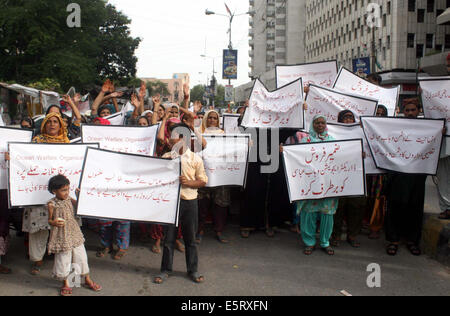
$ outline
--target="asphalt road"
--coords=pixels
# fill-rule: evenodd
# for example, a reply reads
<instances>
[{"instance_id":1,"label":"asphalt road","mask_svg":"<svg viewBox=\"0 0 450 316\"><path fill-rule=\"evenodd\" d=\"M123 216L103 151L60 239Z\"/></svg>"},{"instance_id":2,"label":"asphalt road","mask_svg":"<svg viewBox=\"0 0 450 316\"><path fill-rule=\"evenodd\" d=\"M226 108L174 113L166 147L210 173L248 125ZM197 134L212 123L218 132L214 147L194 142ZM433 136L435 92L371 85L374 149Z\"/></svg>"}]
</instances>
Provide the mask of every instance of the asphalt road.
<instances>
[{"instance_id":1,"label":"asphalt road","mask_svg":"<svg viewBox=\"0 0 450 316\"><path fill-rule=\"evenodd\" d=\"M310 257L303 256L301 243L297 235L287 230L280 230L274 238L267 238L263 232L255 232L247 239L242 239L239 234L236 216L226 230L226 234L232 242L227 245L218 244L210 231L205 237L199 248L200 272L204 274L206 281L202 284L195 284L186 277L184 254L176 252L174 263L175 273L163 285L157 285L152 282L160 267L161 255L153 254L150 250L151 244L139 242L133 237L128 255L118 262L109 257L99 259L95 257L95 251L98 245L98 238L95 233L85 230L89 260L92 278L103 286L102 293L94 293L84 288L74 289L74 296L80 295L99 296L103 295L138 296L283 296L313 295L340 296L342 289L355 296L416 295L436 295L447 296L450 292L450 269L425 256L413 257L403 245L396 257L389 257L384 250L384 240L369 240L365 231L360 237L361 249L353 249L346 243L336 249L336 256L330 257L321 251L317 251ZM30 264L26 258L22 239L13 236L11 249L4 263L14 270L12 275L0 275L0 296L58 296L60 283L51 278L52 259L48 258L39 277L29 275ZM367 268L370 263L379 264L381 271L381 288L369 288L366 282L369 275ZM433 188L429 183L427 195L427 211L438 213L437 202Z\"/></svg>"}]
</instances>

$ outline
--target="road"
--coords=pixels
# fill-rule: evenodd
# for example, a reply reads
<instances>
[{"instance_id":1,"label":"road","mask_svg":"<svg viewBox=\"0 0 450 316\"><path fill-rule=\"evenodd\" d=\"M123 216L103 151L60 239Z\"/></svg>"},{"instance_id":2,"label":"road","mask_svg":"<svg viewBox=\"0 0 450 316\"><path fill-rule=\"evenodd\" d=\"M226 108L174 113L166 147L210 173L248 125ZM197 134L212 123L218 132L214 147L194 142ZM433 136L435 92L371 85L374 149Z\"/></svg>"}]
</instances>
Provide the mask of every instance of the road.
<instances>
[{"instance_id":1,"label":"road","mask_svg":"<svg viewBox=\"0 0 450 316\"><path fill-rule=\"evenodd\" d=\"M184 254L176 252L174 263L175 274L162 285L157 285L152 282L153 277L158 273L162 256L154 254L150 251L151 244L138 242L136 236L132 238L131 247L127 256L118 262L109 257L99 259L95 257L95 251L98 244L98 237L91 231L85 230L92 277L105 288L101 293L94 293L86 289L74 289L74 295L105 296L113 295L128 296L284 296L315 295L340 296L342 289L355 296L418 295L438 295L447 296L450 292L450 269L425 256L413 257L403 245L396 257L389 257L384 251L384 240L369 240L365 231L360 237L362 249L353 249L346 243L337 248L335 257L330 257L318 250L310 257L303 256L301 243L297 235L287 230L280 230L274 238L267 238L263 232L255 232L247 239L241 239L237 219L233 217L227 229L226 234L232 242L227 245L219 244L213 237L212 231L207 234L199 248L200 270L204 275L206 280L202 285L194 284L186 277ZM52 258L47 259L41 275L36 277L29 274L30 264L25 257L22 238L13 237L10 252L5 263L14 270L12 275L0 275L0 296L58 296L60 284L51 278ZM370 263L379 264L381 271L381 288L369 288L366 282L369 275L367 268ZM427 183L427 211L438 213L437 202L432 185Z\"/></svg>"}]
</instances>

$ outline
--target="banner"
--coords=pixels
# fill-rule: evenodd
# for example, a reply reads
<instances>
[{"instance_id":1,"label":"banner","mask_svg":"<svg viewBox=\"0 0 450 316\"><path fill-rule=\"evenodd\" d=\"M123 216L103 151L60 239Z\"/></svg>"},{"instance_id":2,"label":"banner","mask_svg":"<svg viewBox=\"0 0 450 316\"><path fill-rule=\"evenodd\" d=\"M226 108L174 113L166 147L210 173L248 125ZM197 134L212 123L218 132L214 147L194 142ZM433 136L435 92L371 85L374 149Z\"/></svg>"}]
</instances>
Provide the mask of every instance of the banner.
<instances>
[{"instance_id":1,"label":"banner","mask_svg":"<svg viewBox=\"0 0 450 316\"><path fill-rule=\"evenodd\" d=\"M345 125L343 124L327 124L328 130L329 135L338 140L344 140L361 139L363 143L363 150L365 154L364 162L365 170L365 174L382 174L387 172L377 168L373 158L371 154L370 148L367 142L362 128L360 124Z\"/></svg>"},{"instance_id":2,"label":"banner","mask_svg":"<svg viewBox=\"0 0 450 316\"><path fill-rule=\"evenodd\" d=\"M156 148L156 139L159 125L155 125L147 127L135 127L115 126L93 125L82 125L81 130L83 143L90 143L95 142L100 144L100 148L102 149L125 153L145 155L146 156L153 156Z\"/></svg>"},{"instance_id":3,"label":"banner","mask_svg":"<svg viewBox=\"0 0 450 316\"><path fill-rule=\"evenodd\" d=\"M399 100L400 87L398 86L394 88L384 88L371 83L368 81L354 74L345 68L341 67L341 68L334 84L333 88L340 91L359 95L365 97L376 99L380 105L384 105L388 110L388 116L395 116L398 102Z\"/></svg>"},{"instance_id":4,"label":"banner","mask_svg":"<svg viewBox=\"0 0 450 316\"><path fill-rule=\"evenodd\" d=\"M332 61L295 65L277 65L275 70L276 74L277 87L279 88L301 78L304 85L314 84L331 88L336 78L338 69L337 60Z\"/></svg>"},{"instance_id":5,"label":"banner","mask_svg":"<svg viewBox=\"0 0 450 316\"><path fill-rule=\"evenodd\" d=\"M225 114L224 112L223 117L223 128L226 134L238 134L240 133L238 121L241 115L237 114Z\"/></svg>"},{"instance_id":6,"label":"banner","mask_svg":"<svg viewBox=\"0 0 450 316\"><path fill-rule=\"evenodd\" d=\"M124 126L125 124L126 117L126 113L125 113L121 111L106 117L103 118L107 120L114 126Z\"/></svg>"},{"instance_id":7,"label":"banner","mask_svg":"<svg viewBox=\"0 0 450 316\"><path fill-rule=\"evenodd\" d=\"M0 127L0 190L4 190L8 188L7 182L8 184L8 165L6 160L5 162L5 153L8 152L8 142L17 142L30 143L33 135L33 131L29 130L12 128Z\"/></svg>"},{"instance_id":8,"label":"banner","mask_svg":"<svg viewBox=\"0 0 450 316\"><path fill-rule=\"evenodd\" d=\"M124 220L165 224L177 224L178 220L180 185L179 178L181 174L181 164L180 159L172 160L119 153L96 149L88 149L84 163L80 185L80 192L77 211L78 216L118 220Z\"/></svg>"},{"instance_id":9,"label":"banner","mask_svg":"<svg viewBox=\"0 0 450 316\"><path fill-rule=\"evenodd\" d=\"M373 157L378 168L404 173L436 175L437 168L443 137L442 133L444 126L444 120L419 119L395 118L369 117L363 117L362 122L365 136L368 142Z\"/></svg>"},{"instance_id":10,"label":"banner","mask_svg":"<svg viewBox=\"0 0 450 316\"><path fill-rule=\"evenodd\" d=\"M310 90L305 101L307 104L307 109L305 112L305 129L307 132L313 119L317 114L326 115L328 123L338 123L338 115L342 110L351 110L355 116L356 121L359 122L360 116L375 116L378 103L375 99L372 99L343 93L335 90L317 86L315 85L310 85Z\"/></svg>"},{"instance_id":11,"label":"banner","mask_svg":"<svg viewBox=\"0 0 450 316\"><path fill-rule=\"evenodd\" d=\"M249 106L246 111L241 125L246 127L265 128L284 128L303 129L304 125L303 100L303 90L302 79L299 79L284 87L271 92L268 91L261 81L257 79L254 84L249 102Z\"/></svg>"},{"instance_id":12,"label":"banner","mask_svg":"<svg viewBox=\"0 0 450 316\"><path fill-rule=\"evenodd\" d=\"M222 135L203 135L207 143L207 146L200 154L204 162L206 173L208 177L208 182L207 187L232 186L244 186L246 178L249 153L249 149L250 135L236 135L232 136Z\"/></svg>"},{"instance_id":13,"label":"banner","mask_svg":"<svg viewBox=\"0 0 450 316\"><path fill-rule=\"evenodd\" d=\"M223 50L223 79L229 80L230 79L237 79L238 67L237 69L238 63L238 51L236 50Z\"/></svg>"},{"instance_id":14,"label":"banner","mask_svg":"<svg viewBox=\"0 0 450 316\"><path fill-rule=\"evenodd\" d=\"M77 187L81 176L82 166L87 147L98 147L98 144L35 144L9 143L10 165L8 176L9 184L8 190L10 205L12 207L19 207L45 205L50 199L54 197L48 190L48 181L54 176L61 174L67 177L70 181L70 196L75 199L75 190Z\"/></svg>"},{"instance_id":15,"label":"banner","mask_svg":"<svg viewBox=\"0 0 450 316\"><path fill-rule=\"evenodd\" d=\"M446 79L442 79L436 80L431 79L427 80L420 80L420 87L422 91L422 101L424 109L424 113L426 118L438 119L443 118L446 120L447 131L446 132L446 136L450 136L450 76Z\"/></svg>"},{"instance_id":16,"label":"banner","mask_svg":"<svg viewBox=\"0 0 450 316\"><path fill-rule=\"evenodd\" d=\"M315 200L327 198L331 198L355 196L362 196L366 195L365 177L362 153L362 140L348 140L346 141L338 141L292 145L284 146L283 154L289 194L291 202L305 200Z\"/></svg>"}]
</instances>

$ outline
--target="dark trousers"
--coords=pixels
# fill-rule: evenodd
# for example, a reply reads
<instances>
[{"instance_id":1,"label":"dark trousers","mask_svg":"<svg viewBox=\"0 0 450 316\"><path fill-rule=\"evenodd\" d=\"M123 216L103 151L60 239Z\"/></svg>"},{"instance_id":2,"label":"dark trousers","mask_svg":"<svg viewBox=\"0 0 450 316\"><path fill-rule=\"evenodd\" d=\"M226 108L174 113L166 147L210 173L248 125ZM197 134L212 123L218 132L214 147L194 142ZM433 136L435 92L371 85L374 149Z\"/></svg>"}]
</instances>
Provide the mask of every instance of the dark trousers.
<instances>
[{"instance_id":1,"label":"dark trousers","mask_svg":"<svg viewBox=\"0 0 450 316\"><path fill-rule=\"evenodd\" d=\"M205 223L210 210L212 209L213 222L214 226L214 230L217 234L223 232L226 223L228 211L228 207L222 207L214 203L214 201L205 197L204 199L198 200L200 221L199 222L199 232L203 232L205 228Z\"/></svg>"},{"instance_id":2,"label":"dark trousers","mask_svg":"<svg viewBox=\"0 0 450 316\"><path fill-rule=\"evenodd\" d=\"M185 245L186 265L188 274L192 274L198 272L198 252L195 237L198 226L198 199L189 201L183 200L180 201L179 221ZM178 228L174 226L166 226L164 230L163 253L161 268L161 273L169 273L173 271L173 260L176 237L177 239Z\"/></svg>"},{"instance_id":3,"label":"dark trousers","mask_svg":"<svg viewBox=\"0 0 450 316\"><path fill-rule=\"evenodd\" d=\"M334 216L334 224L333 237L337 239L341 239L344 218L346 218L347 228L347 240L349 237L354 238L360 233L362 227L362 223L366 208L367 200L365 197L357 197L353 198L343 198L339 199L339 205L335 215Z\"/></svg>"}]
</instances>

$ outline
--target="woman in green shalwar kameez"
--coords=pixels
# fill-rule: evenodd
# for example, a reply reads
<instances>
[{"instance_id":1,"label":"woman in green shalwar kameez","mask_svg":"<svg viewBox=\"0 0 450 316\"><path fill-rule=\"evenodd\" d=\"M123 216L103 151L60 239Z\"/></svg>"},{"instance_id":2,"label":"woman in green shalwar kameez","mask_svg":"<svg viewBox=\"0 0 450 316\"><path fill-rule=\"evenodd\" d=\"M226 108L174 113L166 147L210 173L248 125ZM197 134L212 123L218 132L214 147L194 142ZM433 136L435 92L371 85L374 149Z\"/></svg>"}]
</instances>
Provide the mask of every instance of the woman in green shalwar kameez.
<instances>
[{"instance_id":1,"label":"woman in green shalwar kameez","mask_svg":"<svg viewBox=\"0 0 450 316\"><path fill-rule=\"evenodd\" d=\"M316 242L317 221L320 219L320 246L328 255L334 255L334 251L330 246L330 242L329 241L333 230L334 218L338 205L338 198L326 198L328 199L316 200L309 200L297 202L296 211L297 222L300 222L302 239L306 246L304 253L307 255L311 255L315 248ZM334 140L334 138L328 134L326 117L322 115L318 115L313 118L308 137L302 139L302 143L315 143Z\"/></svg>"}]
</instances>

